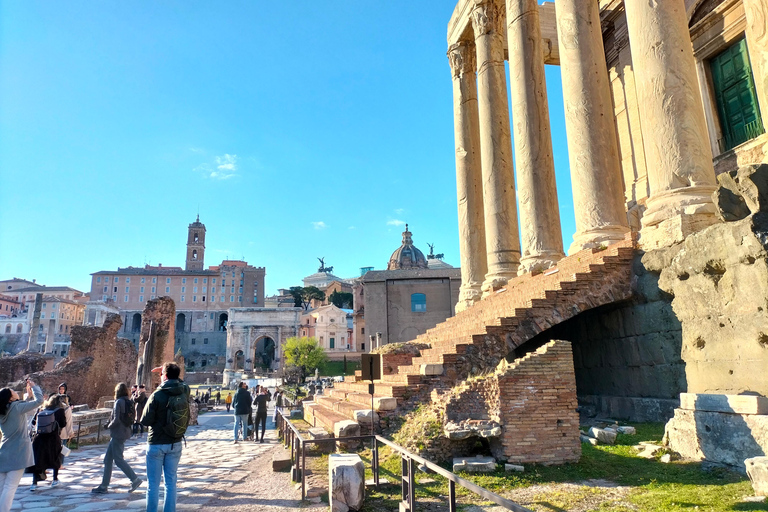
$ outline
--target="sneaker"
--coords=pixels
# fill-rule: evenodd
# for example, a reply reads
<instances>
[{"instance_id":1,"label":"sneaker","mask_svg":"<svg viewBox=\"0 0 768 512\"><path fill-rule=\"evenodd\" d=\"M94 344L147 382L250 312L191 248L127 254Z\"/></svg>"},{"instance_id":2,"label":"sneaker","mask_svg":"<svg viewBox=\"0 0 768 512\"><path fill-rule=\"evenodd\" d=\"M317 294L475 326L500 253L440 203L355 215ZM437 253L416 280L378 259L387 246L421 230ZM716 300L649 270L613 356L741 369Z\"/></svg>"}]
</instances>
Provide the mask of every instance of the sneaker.
<instances>
[{"instance_id":1,"label":"sneaker","mask_svg":"<svg viewBox=\"0 0 768 512\"><path fill-rule=\"evenodd\" d=\"M32 484L29 489L32 492L36 491L37 488L37 484Z\"/></svg>"},{"instance_id":2,"label":"sneaker","mask_svg":"<svg viewBox=\"0 0 768 512\"><path fill-rule=\"evenodd\" d=\"M234 440L232 444L238 444L239 441L238 440Z\"/></svg>"},{"instance_id":3,"label":"sneaker","mask_svg":"<svg viewBox=\"0 0 768 512\"><path fill-rule=\"evenodd\" d=\"M133 482L132 482L130 490L128 492L130 493L134 491L139 487L140 487L143 482L144 481L138 478Z\"/></svg>"},{"instance_id":4,"label":"sneaker","mask_svg":"<svg viewBox=\"0 0 768 512\"><path fill-rule=\"evenodd\" d=\"M108 492L107 489L99 486L100 487L93 488L91 491L91 493L96 494L105 494Z\"/></svg>"},{"instance_id":5,"label":"sneaker","mask_svg":"<svg viewBox=\"0 0 768 512\"><path fill-rule=\"evenodd\" d=\"M59 485L59 481L58 479L54 479L51 484L51 487L54 487Z\"/></svg>"}]
</instances>

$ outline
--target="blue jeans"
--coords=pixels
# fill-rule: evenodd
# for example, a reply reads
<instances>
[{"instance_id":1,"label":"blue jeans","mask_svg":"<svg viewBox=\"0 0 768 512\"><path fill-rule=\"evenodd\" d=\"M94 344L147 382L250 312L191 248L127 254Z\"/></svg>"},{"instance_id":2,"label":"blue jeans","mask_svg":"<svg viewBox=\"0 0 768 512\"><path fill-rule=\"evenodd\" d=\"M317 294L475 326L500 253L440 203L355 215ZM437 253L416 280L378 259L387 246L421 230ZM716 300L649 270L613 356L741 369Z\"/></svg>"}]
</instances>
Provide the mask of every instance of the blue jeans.
<instances>
[{"instance_id":1,"label":"blue jeans","mask_svg":"<svg viewBox=\"0 0 768 512\"><path fill-rule=\"evenodd\" d=\"M238 433L242 428L242 436L244 441L247 435L248 414L243 414L241 415L235 415L234 434L234 440L238 442Z\"/></svg>"},{"instance_id":2,"label":"blue jeans","mask_svg":"<svg viewBox=\"0 0 768 512\"><path fill-rule=\"evenodd\" d=\"M158 508L160 479L163 474L165 486L164 512L175 512L177 495L177 471L182 452L182 441L171 444L150 444L147 451L146 464L148 486L146 512L157 512Z\"/></svg>"}]
</instances>

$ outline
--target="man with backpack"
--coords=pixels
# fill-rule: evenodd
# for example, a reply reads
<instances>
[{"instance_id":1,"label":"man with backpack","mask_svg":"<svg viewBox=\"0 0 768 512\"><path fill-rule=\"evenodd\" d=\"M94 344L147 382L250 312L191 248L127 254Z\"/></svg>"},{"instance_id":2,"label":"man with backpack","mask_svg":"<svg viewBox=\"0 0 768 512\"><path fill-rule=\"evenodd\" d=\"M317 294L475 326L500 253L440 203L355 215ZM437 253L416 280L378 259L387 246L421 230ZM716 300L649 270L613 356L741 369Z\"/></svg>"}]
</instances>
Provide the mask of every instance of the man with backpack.
<instances>
[{"instance_id":1,"label":"man with backpack","mask_svg":"<svg viewBox=\"0 0 768 512\"><path fill-rule=\"evenodd\" d=\"M150 397L145 407L140 423L149 428L146 462L148 487L146 512L158 512L160 476L165 475L165 489L164 512L174 512L176 508L177 490L177 471L182 452L182 442L190 417L189 405L190 389L180 378L180 367L172 362L166 362L161 368L161 385Z\"/></svg>"},{"instance_id":2,"label":"man with backpack","mask_svg":"<svg viewBox=\"0 0 768 512\"><path fill-rule=\"evenodd\" d=\"M111 419L107 427L110 431L111 438L104 459L104 470L101 484L97 487L92 489L91 493L98 494L107 493L111 478L113 462L131 481L131 486L129 492L135 491L143 482L136 474L124 458L125 441L131 437L131 427L135 420L135 405L128 395L128 386L124 383L120 383L115 386L114 402Z\"/></svg>"}]
</instances>

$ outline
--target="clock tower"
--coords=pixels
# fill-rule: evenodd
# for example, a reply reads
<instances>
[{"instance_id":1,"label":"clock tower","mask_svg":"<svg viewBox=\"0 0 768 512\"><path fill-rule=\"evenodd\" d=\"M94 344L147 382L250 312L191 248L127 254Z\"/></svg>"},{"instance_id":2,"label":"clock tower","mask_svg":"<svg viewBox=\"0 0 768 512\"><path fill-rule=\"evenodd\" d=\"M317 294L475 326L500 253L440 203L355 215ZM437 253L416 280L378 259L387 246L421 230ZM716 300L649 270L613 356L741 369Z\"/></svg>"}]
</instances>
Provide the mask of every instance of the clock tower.
<instances>
[{"instance_id":1,"label":"clock tower","mask_svg":"<svg viewBox=\"0 0 768 512\"><path fill-rule=\"evenodd\" d=\"M204 270L204 265L205 237L206 228L199 220L199 213L196 220L188 226L188 235L186 261L185 270Z\"/></svg>"}]
</instances>

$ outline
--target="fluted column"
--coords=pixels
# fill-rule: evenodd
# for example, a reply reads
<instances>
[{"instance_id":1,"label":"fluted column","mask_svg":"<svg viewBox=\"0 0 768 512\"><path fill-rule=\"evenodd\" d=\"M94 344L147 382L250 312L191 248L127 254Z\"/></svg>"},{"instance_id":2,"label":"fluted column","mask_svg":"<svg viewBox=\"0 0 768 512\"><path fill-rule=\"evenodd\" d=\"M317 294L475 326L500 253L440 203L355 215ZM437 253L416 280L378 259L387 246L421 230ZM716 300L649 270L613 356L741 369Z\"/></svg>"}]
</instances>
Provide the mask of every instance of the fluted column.
<instances>
[{"instance_id":1,"label":"fluted column","mask_svg":"<svg viewBox=\"0 0 768 512\"><path fill-rule=\"evenodd\" d=\"M521 257L518 274L546 269L551 267L564 256L551 137L547 94L538 5L536 0L507 0L507 40L508 44L514 144L517 174L517 196L519 208L521 237Z\"/></svg>"},{"instance_id":2,"label":"fluted column","mask_svg":"<svg viewBox=\"0 0 768 512\"><path fill-rule=\"evenodd\" d=\"M569 253L623 239L629 229L625 206L623 184L614 115L597 2L593 0L556 0L556 11L562 84L576 225L576 231Z\"/></svg>"},{"instance_id":3,"label":"fluted column","mask_svg":"<svg viewBox=\"0 0 768 512\"><path fill-rule=\"evenodd\" d=\"M496 1L486 1L476 5L471 15L476 47L477 65L478 107L480 126L480 139L487 262L488 269L482 287L484 296L503 286L516 275L519 264L520 252L510 132L503 45L504 7Z\"/></svg>"},{"instance_id":4,"label":"fluted column","mask_svg":"<svg viewBox=\"0 0 768 512\"><path fill-rule=\"evenodd\" d=\"M746 39L755 85L762 121L764 126L768 124L768 0L743 0L746 20Z\"/></svg>"},{"instance_id":5,"label":"fluted column","mask_svg":"<svg viewBox=\"0 0 768 512\"><path fill-rule=\"evenodd\" d=\"M687 22L684 0L667 0L661 1L627 0L625 4L626 14L648 173L650 192L642 222L641 243L648 248L670 245L715 222L714 207L711 196L715 188L715 176L702 102L696 74L695 63Z\"/></svg>"},{"instance_id":6,"label":"fluted column","mask_svg":"<svg viewBox=\"0 0 768 512\"><path fill-rule=\"evenodd\" d=\"M455 141L460 253L462 279L456 311L465 309L481 298L481 286L487 272L485 230L483 212L482 176L480 157L480 136L475 65L474 43L462 41L449 47L448 54L453 80Z\"/></svg>"}]
</instances>

